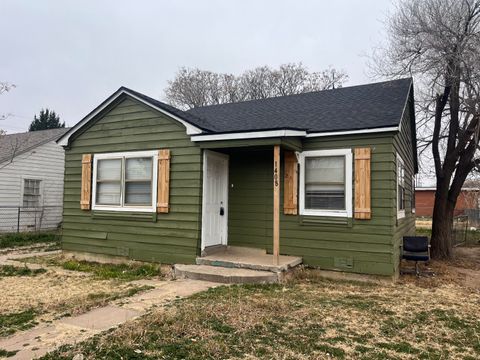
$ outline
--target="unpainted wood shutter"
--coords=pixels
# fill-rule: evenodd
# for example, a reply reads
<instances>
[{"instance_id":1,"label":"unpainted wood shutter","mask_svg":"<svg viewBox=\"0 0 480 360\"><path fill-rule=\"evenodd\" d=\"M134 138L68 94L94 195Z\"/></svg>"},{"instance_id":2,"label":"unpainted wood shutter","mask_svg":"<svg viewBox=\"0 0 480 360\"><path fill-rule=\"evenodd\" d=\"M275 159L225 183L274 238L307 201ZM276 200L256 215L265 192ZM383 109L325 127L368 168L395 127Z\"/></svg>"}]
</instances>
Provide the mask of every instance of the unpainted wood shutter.
<instances>
[{"instance_id":1,"label":"unpainted wood shutter","mask_svg":"<svg viewBox=\"0 0 480 360\"><path fill-rule=\"evenodd\" d=\"M354 154L355 154L355 198L354 207L355 205L354 215L355 219L371 219L371 148L355 148Z\"/></svg>"},{"instance_id":2,"label":"unpainted wood shutter","mask_svg":"<svg viewBox=\"0 0 480 360\"><path fill-rule=\"evenodd\" d=\"M92 176L92 154L83 154L82 159L82 166L81 189L81 195L80 204L81 210L90 210L91 206L91 198Z\"/></svg>"},{"instance_id":3,"label":"unpainted wood shutter","mask_svg":"<svg viewBox=\"0 0 480 360\"><path fill-rule=\"evenodd\" d=\"M284 156L285 169L284 170L284 214L289 215L297 215L298 201L298 170L297 159L295 153L291 151L285 151Z\"/></svg>"},{"instance_id":4,"label":"unpainted wood shutter","mask_svg":"<svg viewBox=\"0 0 480 360\"><path fill-rule=\"evenodd\" d=\"M157 191L157 213L169 213L169 193L170 171L170 149L163 149L158 151L158 168Z\"/></svg>"}]
</instances>

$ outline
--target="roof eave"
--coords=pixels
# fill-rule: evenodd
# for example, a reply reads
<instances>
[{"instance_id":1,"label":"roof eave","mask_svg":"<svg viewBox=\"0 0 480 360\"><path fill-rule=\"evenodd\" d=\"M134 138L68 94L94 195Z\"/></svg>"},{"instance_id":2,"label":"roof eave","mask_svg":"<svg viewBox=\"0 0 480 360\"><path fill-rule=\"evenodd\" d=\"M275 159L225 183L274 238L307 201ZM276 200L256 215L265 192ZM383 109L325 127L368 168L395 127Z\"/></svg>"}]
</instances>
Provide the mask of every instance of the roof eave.
<instances>
[{"instance_id":1,"label":"roof eave","mask_svg":"<svg viewBox=\"0 0 480 360\"><path fill-rule=\"evenodd\" d=\"M206 134L194 135L190 137L193 142L214 141L234 140L245 139L272 138L277 137L303 137L307 135L307 132L304 130L280 129L276 129L274 130L244 131L238 132L220 133Z\"/></svg>"},{"instance_id":2,"label":"roof eave","mask_svg":"<svg viewBox=\"0 0 480 360\"><path fill-rule=\"evenodd\" d=\"M206 134L202 134L191 136L191 140L194 142L231 140L244 139L270 138L275 137L320 137L335 136L350 135L374 133L397 132L399 131L399 126L394 126L390 127L374 128L368 129L346 130L323 132L308 132L304 130L286 129L287 128L279 129L275 129L252 131L243 131L223 133Z\"/></svg>"}]
</instances>

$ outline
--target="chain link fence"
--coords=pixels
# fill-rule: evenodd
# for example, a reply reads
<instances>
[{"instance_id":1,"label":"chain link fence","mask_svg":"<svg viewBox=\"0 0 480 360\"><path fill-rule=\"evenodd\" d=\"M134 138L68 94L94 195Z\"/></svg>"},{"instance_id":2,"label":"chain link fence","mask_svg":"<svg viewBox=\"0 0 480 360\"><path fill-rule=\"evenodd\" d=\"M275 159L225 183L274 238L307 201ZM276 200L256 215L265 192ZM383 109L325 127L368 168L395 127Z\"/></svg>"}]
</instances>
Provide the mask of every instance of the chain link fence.
<instances>
[{"instance_id":1,"label":"chain link fence","mask_svg":"<svg viewBox=\"0 0 480 360\"><path fill-rule=\"evenodd\" d=\"M463 245L467 243L467 239L469 227L469 216L465 215L462 215L454 217L452 231L453 229L453 246L458 246Z\"/></svg>"},{"instance_id":2,"label":"chain link fence","mask_svg":"<svg viewBox=\"0 0 480 360\"><path fill-rule=\"evenodd\" d=\"M32 208L19 206L0 206L0 233L28 232L35 231L39 231L54 230L58 228L62 221L62 206L45 206Z\"/></svg>"},{"instance_id":3,"label":"chain link fence","mask_svg":"<svg viewBox=\"0 0 480 360\"><path fill-rule=\"evenodd\" d=\"M477 229L480 229L480 210L478 209L466 209L462 212L468 217L469 223L469 227Z\"/></svg>"}]
</instances>

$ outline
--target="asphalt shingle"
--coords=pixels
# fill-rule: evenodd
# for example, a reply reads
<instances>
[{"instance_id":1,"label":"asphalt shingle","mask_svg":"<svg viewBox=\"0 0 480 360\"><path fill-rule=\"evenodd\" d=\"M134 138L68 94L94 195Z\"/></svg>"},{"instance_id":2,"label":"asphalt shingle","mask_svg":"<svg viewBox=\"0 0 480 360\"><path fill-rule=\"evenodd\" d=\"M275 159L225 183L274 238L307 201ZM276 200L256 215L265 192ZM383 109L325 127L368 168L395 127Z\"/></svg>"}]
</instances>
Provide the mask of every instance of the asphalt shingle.
<instances>
[{"instance_id":1,"label":"asphalt shingle","mask_svg":"<svg viewBox=\"0 0 480 360\"><path fill-rule=\"evenodd\" d=\"M367 129L398 126L401 120L408 97L412 83L411 78L383 82L279 97L195 108L185 112L193 117L193 121L199 122L212 132L234 132L279 129L294 129L305 130L309 132L324 132Z\"/></svg>"}]
</instances>

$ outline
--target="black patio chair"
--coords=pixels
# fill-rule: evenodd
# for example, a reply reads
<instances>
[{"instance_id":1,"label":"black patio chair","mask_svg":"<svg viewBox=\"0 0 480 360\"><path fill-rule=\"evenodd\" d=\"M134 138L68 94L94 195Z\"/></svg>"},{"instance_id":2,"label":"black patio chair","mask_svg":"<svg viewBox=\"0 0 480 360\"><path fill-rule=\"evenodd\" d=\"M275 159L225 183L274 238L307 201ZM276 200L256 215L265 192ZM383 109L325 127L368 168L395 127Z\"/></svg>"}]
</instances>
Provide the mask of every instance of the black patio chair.
<instances>
[{"instance_id":1,"label":"black patio chair","mask_svg":"<svg viewBox=\"0 0 480 360\"><path fill-rule=\"evenodd\" d=\"M424 236L403 236L402 260L403 259L410 261L415 261L415 270L414 272L417 277L420 276L420 273L418 265L419 262L426 262L430 260L430 248L429 241L428 237ZM402 271L403 274L408 273L413 273L408 271Z\"/></svg>"}]
</instances>

